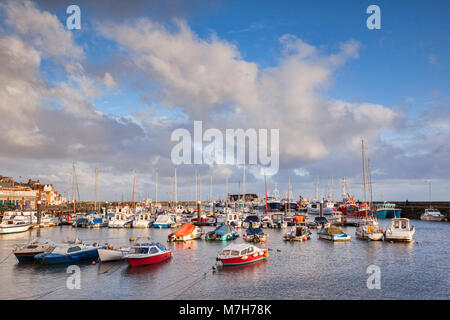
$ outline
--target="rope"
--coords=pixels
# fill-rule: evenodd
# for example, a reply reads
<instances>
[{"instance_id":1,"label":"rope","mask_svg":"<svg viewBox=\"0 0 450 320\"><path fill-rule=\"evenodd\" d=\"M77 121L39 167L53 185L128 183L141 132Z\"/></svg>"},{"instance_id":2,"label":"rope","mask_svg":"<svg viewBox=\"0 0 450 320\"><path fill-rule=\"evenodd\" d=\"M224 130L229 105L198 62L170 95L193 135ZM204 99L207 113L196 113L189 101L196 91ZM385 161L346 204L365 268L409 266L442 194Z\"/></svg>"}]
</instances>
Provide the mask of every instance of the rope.
<instances>
[{"instance_id":1,"label":"rope","mask_svg":"<svg viewBox=\"0 0 450 320\"><path fill-rule=\"evenodd\" d=\"M1 264L4 262L10 257L13 252L12 250L0 263Z\"/></svg>"}]
</instances>

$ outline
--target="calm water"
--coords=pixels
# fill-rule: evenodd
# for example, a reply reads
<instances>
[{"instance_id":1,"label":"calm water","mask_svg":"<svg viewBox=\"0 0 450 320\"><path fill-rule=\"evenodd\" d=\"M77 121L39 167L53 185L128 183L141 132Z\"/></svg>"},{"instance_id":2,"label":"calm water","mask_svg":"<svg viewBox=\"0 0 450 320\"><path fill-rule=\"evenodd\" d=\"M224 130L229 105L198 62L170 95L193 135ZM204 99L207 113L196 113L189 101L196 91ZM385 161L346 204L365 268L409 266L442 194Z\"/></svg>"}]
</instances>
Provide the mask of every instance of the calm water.
<instances>
[{"instance_id":1,"label":"calm water","mask_svg":"<svg viewBox=\"0 0 450 320\"><path fill-rule=\"evenodd\" d=\"M79 229L64 226L35 230L21 234L0 236L0 262L7 257L15 244L25 243L38 236L58 241L66 237L78 237L87 243L112 243L116 246L129 244L129 237L151 236L153 240L166 244L173 252L173 259L156 265L130 269L126 262L91 265L87 263L81 265L81 290L70 290L65 287L68 278L67 265L45 266L37 263L19 264L13 254L0 265L0 299L199 299L450 299L450 224L411 220L416 229L415 239L418 243L398 243L370 242L358 240L354 237L355 227L342 228L353 237L348 243L334 243L318 239L315 230L311 241L290 243L282 240L283 229L264 229L269 235L267 246L272 249L268 260L245 266L226 268L219 267L216 272L211 272L217 253L226 243L198 240L185 244L167 243L167 235L174 230L154 229ZM381 290L368 290L366 283L369 276L366 272L367 267L373 264L381 267ZM386 227L391 221L379 222ZM203 227L204 231L210 231L213 227ZM239 238L234 242L241 243L243 239Z\"/></svg>"}]
</instances>

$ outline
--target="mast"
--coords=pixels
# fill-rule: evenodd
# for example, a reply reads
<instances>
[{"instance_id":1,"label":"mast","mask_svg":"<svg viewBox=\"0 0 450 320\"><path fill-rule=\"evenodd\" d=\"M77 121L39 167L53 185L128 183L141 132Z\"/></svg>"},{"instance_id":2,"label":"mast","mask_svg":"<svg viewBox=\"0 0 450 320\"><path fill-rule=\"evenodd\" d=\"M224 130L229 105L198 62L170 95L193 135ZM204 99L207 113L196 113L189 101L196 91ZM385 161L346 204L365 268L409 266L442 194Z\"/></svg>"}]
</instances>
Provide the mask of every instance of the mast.
<instances>
[{"instance_id":1,"label":"mast","mask_svg":"<svg viewBox=\"0 0 450 320\"><path fill-rule=\"evenodd\" d=\"M315 195L316 201L319 201L319 188L318 190L319 183L318 178L315 183Z\"/></svg>"},{"instance_id":2,"label":"mast","mask_svg":"<svg viewBox=\"0 0 450 320\"><path fill-rule=\"evenodd\" d=\"M368 177L369 189L370 195L369 206L370 210L372 210L373 202L372 182L371 177L371 172L370 159L368 159Z\"/></svg>"},{"instance_id":3,"label":"mast","mask_svg":"<svg viewBox=\"0 0 450 320\"><path fill-rule=\"evenodd\" d=\"M134 207L134 202L135 190L136 176L136 172L134 169L134 178L133 182L132 195L132 204L131 211L133 211Z\"/></svg>"},{"instance_id":4,"label":"mast","mask_svg":"<svg viewBox=\"0 0 450 320\"><path fill-rule=\"evenodd\" d=\"M429 208L431 209L432 206L431 205L432 198L431 185L431 180L426 180L427 184L428 182L429 188Z\"/></svg>"},{"instance_id":5,"label":"mast","mask_svg":"<svg viewBox=\"0 0 450 320\"><path fill-rule=\"evenodd\" d=\"M364 139L362 139L362 153L363 171L363 200L365 205L367 201L366 196L366 176L365 178L366 173L365 170L366 170L365 166L365 162L364 145ZM367 216L367 208L365 212Z\"/></svg>"},{"instance_id":6,"label":"mast","mask_svg":"<svg viewBox=\"0 0 450 320\"><path fill-rule=\"evenodd\" d=\"M229 176L227 174L226 179L226 204L228 207L228 199L229 195L228 188L228 180Z\"/></svg>"},{"instance_id":7,"label":"mast","mask_svg":"<svg viewBox=\"0 0 450 320\"><path fill-rule=\"evenodd\" d=\"M73 210L75 214L76 212L76 178L75 165L73 160L73 164L72 166L73 170L72 174L73 186L72 185L73 191Z\"/></svg>"},{"instance_id":8,"label":"mast","mask_svg":"<svg viewBox=\"0 0 450 320\"><path fill-rule=\"evenodd\" d=\"M212 202L212 189L213 177L211 173L210 178L210 186L209 201L211 205Z\"/></svg>"},{"instance_id":9,"label":"mast","mask_svg":"<svg viewBox=\"0 0 450 320\"><path fill-rule=\"evenodd\" d=\"M287 200L287 204L288 212L289 212L291 208L290 207L290 176L288 176L288 185Z\"/></svg>"},{"instance_id":10,"label":"mast","mask_svg":"<svg viewBox=\"0 0 450 320\"><path fill-rule=\"evenodd\" d=\"M246 194L244 193L246 192L245 189L245 162L244 160L243 176L243 202L244 200L243 204L243 208L245 208L246 199L245 198Z\"/></svg>"},{"instance_id":11,"label":"mast","mask_svg":"<svg viewBox=\"0 0 450 320\"><path fill-rule=\"evenodd\" d=\"M95 182L94 199L94 211L97 211L97 195L98 179L98 168L96 168L95 171Z\"/></svg>"},{"instance_id":12,"label":"mast","mask_svg":"<svg viewBox=\"0 0 450 320\"><path fill-rule=\"evenodd\" d=\"M158 201L158 171L156 171L155 180L155 202L157 205Z\"/></svg>"},{"instance_id":13,"label":"mast","mask_svg":"<svg viewBox=\"0 0 450 320\"><path fill-rule=\"evenodd\" d=\"M267 215L268 211L268 206L267 193L267 189L266 174L265 170L264 171L265 188L265 212Z\"/></svg>"},{"instance_id":14,"label":"mast","mask_svg":"<svg viewBox=\"0 0 450 320\"><path fill-rule=\"evenodd\" d=\"M177 206L177 177L176 166L174 169L174 198L175 206Z\"/></svg>"}]
</instances>

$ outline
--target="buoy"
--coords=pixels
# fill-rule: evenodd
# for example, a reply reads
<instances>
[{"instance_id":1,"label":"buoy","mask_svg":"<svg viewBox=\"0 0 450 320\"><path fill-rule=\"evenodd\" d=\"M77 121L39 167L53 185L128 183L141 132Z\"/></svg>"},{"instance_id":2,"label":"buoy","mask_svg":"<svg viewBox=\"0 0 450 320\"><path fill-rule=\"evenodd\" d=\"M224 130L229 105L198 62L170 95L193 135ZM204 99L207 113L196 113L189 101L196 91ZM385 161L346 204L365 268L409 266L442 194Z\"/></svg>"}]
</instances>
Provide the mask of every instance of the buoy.
<instances>
[{"instance_id":1,"label":"buoy","mask_svg":"<svg viewBox=\"0 0 450 320\"><path fill-rule=\"evenodd\" d=\"M112 244L108 245L109 250L110 249L113 249L114 248Z\"/></svg>"},{"instance_id":2,"label":"buoy","mask_svg":"<svg viewBox=\"0 0 450 320\"><path fill-rule=\"evenodd\" d=\"M92 261L92 265L95 265L97 263L94 261Z\"/></svg>"},{"instance_id":3,"label":"buoy","mask_svg":"<svg viewBox=\"0 0 450 320\"><path fill-rule=\"evenodd\" d=\"M393 240L391 240L390 243L393 244Z\"/></svg>"},{"instance_id":4,"label":"buoy","mask_svg":"<svg viewBox=\"0 0 450 320\"><path fill-rule=\"evenodd\" d=\"M216 265L215 265L211 267L213 268L211 269L215 270L216 269Z\"/></svg>"},{"instance_id":5,"label":"buoy","mask_svg":"<svg viewBox=\"0 0 450 320\"><path fill-rule=\"evenodd\" d=\"M130 237L129 241L132 242L135 240L133 237Z\"/></svg>"}]
</instances>

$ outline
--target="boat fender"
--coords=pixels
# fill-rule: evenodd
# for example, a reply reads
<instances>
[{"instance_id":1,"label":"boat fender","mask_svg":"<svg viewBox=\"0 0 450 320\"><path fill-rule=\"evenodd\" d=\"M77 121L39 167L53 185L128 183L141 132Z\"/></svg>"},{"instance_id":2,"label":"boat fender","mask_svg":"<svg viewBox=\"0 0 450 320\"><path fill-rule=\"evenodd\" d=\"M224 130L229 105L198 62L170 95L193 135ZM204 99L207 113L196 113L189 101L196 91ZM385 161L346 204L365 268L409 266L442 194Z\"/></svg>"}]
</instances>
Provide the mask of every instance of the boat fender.
<instances>
[{"instance_id":1,"label":"boat fender","mask_svg":"<svg viewBox=\"0 0 450 320\"><path fill-rule=\"evenodd\" d=\"M135 240L133 237L130 237L129 241L132 242Z\"/></svg>"},{"instance_id":2,"label":"boat fender","mask_svg":"<svg viewBox=\"0 0 450 320\"><path fill-rule=\"evenodd\" d=\"M266 252L264 255L265 257L269 257L269 253Z\"/></svg>"}]
</instances>

